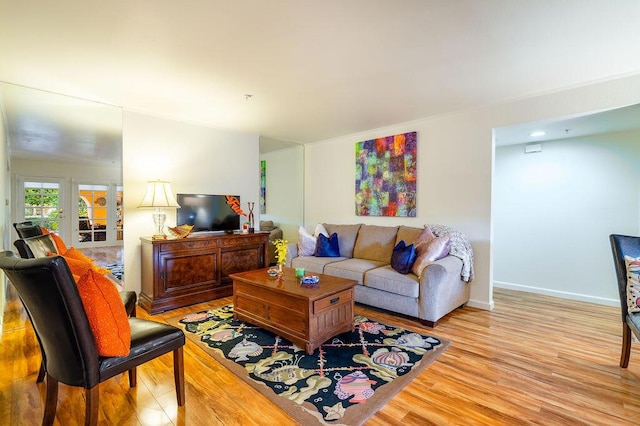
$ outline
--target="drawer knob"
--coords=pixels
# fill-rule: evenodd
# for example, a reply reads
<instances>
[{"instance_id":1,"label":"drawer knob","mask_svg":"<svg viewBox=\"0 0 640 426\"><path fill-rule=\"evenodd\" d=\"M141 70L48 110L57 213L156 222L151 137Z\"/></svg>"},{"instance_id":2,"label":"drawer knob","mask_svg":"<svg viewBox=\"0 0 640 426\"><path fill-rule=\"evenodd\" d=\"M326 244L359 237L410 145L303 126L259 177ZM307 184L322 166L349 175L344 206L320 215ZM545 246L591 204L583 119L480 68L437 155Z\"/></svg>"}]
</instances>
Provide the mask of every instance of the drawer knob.
<instances>
[{"instance_id":1,"label":"drawer knob","mask_svg":"<svg viewBox=\"0 0 640 426\"><path fill-rule=\"evenodd\" d=\"M340 297L336 297L330 300L330 304L333 304L339 301L340 299Z\"/></svg>"}]
</instances>

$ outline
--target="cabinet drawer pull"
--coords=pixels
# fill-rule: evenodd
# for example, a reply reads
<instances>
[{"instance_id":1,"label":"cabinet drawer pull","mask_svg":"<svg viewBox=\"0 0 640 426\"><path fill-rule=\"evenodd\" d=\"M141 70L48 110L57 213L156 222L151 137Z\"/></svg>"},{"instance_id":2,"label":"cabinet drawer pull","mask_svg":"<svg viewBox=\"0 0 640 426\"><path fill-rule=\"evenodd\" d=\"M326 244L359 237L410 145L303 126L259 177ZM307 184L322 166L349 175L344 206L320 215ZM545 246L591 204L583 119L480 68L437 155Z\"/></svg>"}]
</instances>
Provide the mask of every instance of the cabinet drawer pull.
<instances>
[{"instance_id":1,"label":"cabinet drawer pull","mask_svg":"<svg viewBox=\"0 0 640 426\"><path fill-rule=\"evenodd\" d=\"M336 297L330 300L330 304L333 304L339 301L340 299L340 297Z\"/></svg>"}]
</instances>

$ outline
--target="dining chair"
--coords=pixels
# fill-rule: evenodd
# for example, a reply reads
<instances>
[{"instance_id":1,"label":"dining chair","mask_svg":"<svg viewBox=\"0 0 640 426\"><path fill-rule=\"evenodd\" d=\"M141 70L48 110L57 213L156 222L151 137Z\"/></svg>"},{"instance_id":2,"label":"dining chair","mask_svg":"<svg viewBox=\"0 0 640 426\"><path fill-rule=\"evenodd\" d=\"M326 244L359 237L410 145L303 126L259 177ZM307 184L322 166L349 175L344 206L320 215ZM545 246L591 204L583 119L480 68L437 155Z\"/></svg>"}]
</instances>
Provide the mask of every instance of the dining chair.
<instances>
[{"instance_id":1,"label":"dining chair","mask_svg":"<svg viewBox=\"0 0 640 426\"><path fill-rule=\"evenodd\" d=\"M636 258L640 257L640 237L615 234L610 234L610 240L616 273L621 307L621 315L623 330L623 338L621 355L620 360L620 367L625 368L629 365L632 337L632 333L640 340L640 313L629 312L627 301L627 287L628 275L625 260L625 256Z\"/></svg>"},{"instance_id":2,"label":"dining chair","mask_svg":"<svg viewBox=\"0 0 640 426\"><path fill-rule=\"evenodd\" d=\"M11 251L0 252L0 267L16 290L28 312L41 347L46 374L46 392L43 425L53 425L57 407L58 383L85 388L85 425L96 425L98 417L99 393L97 385L114 376L128 370L130 387L135 387L137 383L136 367L169 352L173 352L174 378L178 406L183 406L185 401L183 355L185 335L179 328L166 324L138 318L128 318L131 334L130 352L127 356L110 357L100 356L78 288L65 259L60 256L54 256L25 259L19 258Z\"/></svg>"},{"instance_id":3,"label":"dining chair","mask_svg":"<svg viewBox=\"0 0 640 426\"><path fill-rule=\"evenodd\" d=\"M25 222L12 223L17 233L20 238L26 238L44 234L40 226L31 221L23 221Z\"/></svg>"},{"instance_id":4,"label":"dining chair","mask_svg":"<svg viewBox=\"0 0 640 426\"><path fill-rule=\"evenodd\" d=\"M24 237L13 242L21 257L26 259L47 256L47 253L52 251L55 252L55 245L52 239L47 235L41 234L30 237ZM120 291L119 294L128 316L132 317L136 317L137 294L133 291ZM35 382L39 383L44 380L45 374L44 363L42 363Z\"/></svg>"}]
</instances>

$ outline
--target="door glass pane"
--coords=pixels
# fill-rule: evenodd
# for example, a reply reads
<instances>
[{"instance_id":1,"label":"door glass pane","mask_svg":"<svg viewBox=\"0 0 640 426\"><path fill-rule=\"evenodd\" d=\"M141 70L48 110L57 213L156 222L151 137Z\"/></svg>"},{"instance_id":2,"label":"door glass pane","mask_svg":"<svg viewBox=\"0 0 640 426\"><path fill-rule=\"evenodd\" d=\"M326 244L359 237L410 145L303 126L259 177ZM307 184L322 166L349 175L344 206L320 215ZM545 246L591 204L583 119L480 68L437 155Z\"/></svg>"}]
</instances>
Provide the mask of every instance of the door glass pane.
<instances>
[{"instance_id":1,"label":"door glass pane","mask_svg":"<svg viewBox=\"0 0 640 426\"><path fill-rule=\"evenodd\" d=\"M24 182L24 219L35 223L53 232L59 231L59 221L61 212L59 204L60 198L60 188L58 183L36 182Z\"/></svg>"},{"instance_id":2,"label":"door glass pane","mask_svg":"<svg viewBox=\"0 0 640 426\"><path fill-rule=\"evenodd\" d=\"M108 212L107 205L108 185L92 185L80 184L78 191L78 218L79 242L106 241L107 225L107 214Z\"/></svg>"}]
</instances>

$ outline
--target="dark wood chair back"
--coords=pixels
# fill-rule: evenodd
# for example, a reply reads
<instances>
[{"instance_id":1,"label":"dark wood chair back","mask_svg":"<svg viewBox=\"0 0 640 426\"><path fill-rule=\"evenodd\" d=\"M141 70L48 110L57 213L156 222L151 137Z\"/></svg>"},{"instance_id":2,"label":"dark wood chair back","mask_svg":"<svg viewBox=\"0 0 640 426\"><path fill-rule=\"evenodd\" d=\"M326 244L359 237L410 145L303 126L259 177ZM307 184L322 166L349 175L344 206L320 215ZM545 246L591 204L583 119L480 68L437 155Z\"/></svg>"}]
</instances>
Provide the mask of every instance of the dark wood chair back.
<instances>
[{"instance_id":1,"label":"dark wood chair back","mask_svg":"<svg viewBox=\"0 0 640 426\"><path fill-rule=\"evenodd\" d=\"M57 382L84 388L87 404L85 416L87 424L96 424L98 413L98 384L118 374L128 371L131 388L136 385L135 367L163 354L174 351L174 371L178 405L184 405L184 374L182 349L185 343L184 333L178 328L169 325L136 318L128 318L131 329L131 351L128 356L116 357L103 357L99 356L86 313L75 282L64 258L55 256L26 259L17 258L11 250L0 253L0 267L15 288L29 315L41 346L47 381L47 394L43 424L53 424L57 403Z\"/></svg>"},{"instance_id":2,"label":"dark wood chair back","mask_svg":"<svg viewBox=\"0 0 640 426\"><path fill-rule=\"evenodd\" d=\"M25 222L13 223L13 225L17 233L20 238L27 238L35 236L42 235L43 233L41 228L39 225L35 224L31 221L23 221Z\"/></svg>"}]
</instances>

